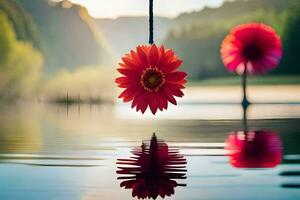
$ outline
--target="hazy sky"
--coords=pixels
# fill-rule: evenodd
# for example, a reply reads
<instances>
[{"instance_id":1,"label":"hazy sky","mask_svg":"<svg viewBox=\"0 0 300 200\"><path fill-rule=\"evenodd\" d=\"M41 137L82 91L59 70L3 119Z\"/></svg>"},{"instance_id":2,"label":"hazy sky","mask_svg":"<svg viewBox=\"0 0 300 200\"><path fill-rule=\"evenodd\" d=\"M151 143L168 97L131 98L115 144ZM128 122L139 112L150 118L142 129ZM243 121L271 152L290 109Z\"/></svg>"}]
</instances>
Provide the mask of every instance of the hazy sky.
<instances>
[{"instance_id":1,"label":"hazy sky","mask_svg":"<svg viewBox=\"0 0 300 200\"><path fill-rule=\"evenodd\" d=\"M148 15L148 0L70 0L83 5L88 9L90 14L95 17L102 18L114 18L119 16L130 15ZM206 6L213 7L217 7L221 5L224 0L154 0L155 12L156 15L174 17L182 12L187 12L201 9Z\"/></svg>"}]
</instances>

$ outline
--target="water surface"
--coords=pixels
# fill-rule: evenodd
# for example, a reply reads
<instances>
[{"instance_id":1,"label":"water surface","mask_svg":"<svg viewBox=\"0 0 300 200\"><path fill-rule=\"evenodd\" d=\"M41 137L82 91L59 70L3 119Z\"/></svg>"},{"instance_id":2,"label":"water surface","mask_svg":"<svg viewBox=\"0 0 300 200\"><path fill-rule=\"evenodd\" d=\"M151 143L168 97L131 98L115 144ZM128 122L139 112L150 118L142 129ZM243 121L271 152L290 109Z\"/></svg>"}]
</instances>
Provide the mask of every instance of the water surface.
<instances>
[{"instance_id":1,"label":"water surface","mask_svg":"<svg viewBox=\"0 0 300 200\"><path fill-rule=\"evenodd\" d=\"M129 111L128 107L121 105L81 105L63 106L38 104L40 105L22 105L1 109L0 124L0 199L70 199L74 200L79 199L89 200L132 199L132 190L121 188L117 172L117 159L127 159L133 156L131 152L134 148L140 147L143 141L149 141L154 131L159 139L163 139L169 148L176 149L187 160L185 178L178 181L179 185L174 188L174 195L165 199L182 199L186 200L195 199L247 199L251 200L256 199L300 199L300 105L295 104L285 105L262 105L252 106L248 113L249 118L246 129L242 119L242 110L238 105L232 104L207 105L203 104L186 104L179 106L177 111L171 111L161 114L156 119L149 115L143 116Z\"/></svg>"}]
</instances>

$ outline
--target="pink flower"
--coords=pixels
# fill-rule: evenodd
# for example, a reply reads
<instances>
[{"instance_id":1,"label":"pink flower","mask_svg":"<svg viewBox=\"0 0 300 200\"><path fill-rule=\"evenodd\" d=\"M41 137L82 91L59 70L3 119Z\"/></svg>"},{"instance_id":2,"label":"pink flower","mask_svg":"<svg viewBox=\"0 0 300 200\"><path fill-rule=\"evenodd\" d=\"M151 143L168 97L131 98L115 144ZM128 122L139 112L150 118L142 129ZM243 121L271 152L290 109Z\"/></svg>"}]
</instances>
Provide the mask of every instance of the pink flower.
<instances>
[{"instance_id":1,"label":"pink flower","mask_svg":"<svg viewBox=\"0 0 300 200\"><path fill-rule=\"evenodd\" d=\"M229 71L236 71L239 75L243 73L245 68L245 64L247 64L247 73L252 74L262 74L268 71L273 69L277 66L281 59L282 55L282 46L280 38L276 32L270 27L264 24L260 23L249 23L240 25L232 29L230 33L225 38L221 46L221 56L224 64Z\"/></svg>"}]
</instances>

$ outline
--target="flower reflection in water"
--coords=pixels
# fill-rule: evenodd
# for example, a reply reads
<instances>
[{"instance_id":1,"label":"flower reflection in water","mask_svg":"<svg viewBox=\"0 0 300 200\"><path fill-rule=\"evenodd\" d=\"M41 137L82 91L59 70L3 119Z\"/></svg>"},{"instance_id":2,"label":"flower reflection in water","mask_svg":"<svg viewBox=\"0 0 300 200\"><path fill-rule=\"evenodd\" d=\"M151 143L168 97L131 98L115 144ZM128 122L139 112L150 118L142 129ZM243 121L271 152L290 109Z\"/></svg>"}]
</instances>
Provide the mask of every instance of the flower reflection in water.
<instances>
[{"instance_id":1,"label":"flower reflection in water","mask_svg":"<svg viewBox=\"0 0 300 200\"><path fill-rule=\"evenodd\" d=\"M229 157L231 165L237 168L272 168L276 166L281 163L282 155L282 144L280 138L277 133L270 131L262 130L257 131L242 131L234 132L230 133L226 141L226 148L229 152Z\"/></svg>"},{"instance_id":2,"label":"flower reflection in water","mask_svg":"<svg viewBox=\"0 0 300 200\"><path fill-rule=\"evenodd\" d=\"M154 134L152 137L150 142L143 142L141 146L131 152L135 155L129 159L118 159L118 167L117 174L124 175L117 178L119 180L123 180L119 186L124 187L127 189L132 189L132 196L141 199L149 198L155 199L159 196L163 198L174 194L174 188L178 186L187 186L184 184L180 184L175 180L182 179L186 179L185 172L186 174L186 160L183 156L179 154L178 150L169 148L167 144L162 140L158 140Z\"/></svg>"}]
</instances>

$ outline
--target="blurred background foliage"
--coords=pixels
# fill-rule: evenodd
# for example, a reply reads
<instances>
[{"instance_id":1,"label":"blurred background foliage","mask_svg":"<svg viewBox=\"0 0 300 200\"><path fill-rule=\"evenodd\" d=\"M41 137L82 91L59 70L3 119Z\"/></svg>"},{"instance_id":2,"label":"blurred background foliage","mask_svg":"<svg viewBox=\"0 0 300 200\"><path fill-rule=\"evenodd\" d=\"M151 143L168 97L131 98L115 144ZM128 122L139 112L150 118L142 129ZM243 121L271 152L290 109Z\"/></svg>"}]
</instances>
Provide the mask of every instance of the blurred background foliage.
<instances>
[{"instance_id":1,"label":"blurred background foliage","mask_svg":"<svg viewBox=\"0 0 300 200\"><path fill-rule=\"evenodd\" d=\"M41 75L41 69L43 62L43 57L41 53L32 46L32 43L24 41L18 40L15 32L12 25L11 25L8 17L0 10L0 42L1 46L0 51L0 100L9 100L13 98L24 97L28 97L35 93L38 88L39 82Z\"/></svg>"},{"instance_id":2,"label":"blurred background foliage","mask_svg":"<svg viewBox=\"0 0 300 200\"><path fill-rule=\"evenodd\" d=\"M251 0L249 1L239 1L225 2L222 7L215 9L207 8L200 12L196 12L182 15L177 18L177 25L168 34L165 40L166 46L176 49L179 54L185 61L184 68L190 72L190 78L195 79L212 77L227 76L228 74L222 64L219 54L219 48L222 41L231 28L239 24L249 22L262 22L275 28L282 38L285 53L283 63L272 73L279 74L292 74L300 72L300 66L292 55L294 54L300 55L295 45L300 44L299 37L300 32L299 25L300 14L299 16L300 1L294 0Z\"/></svg>"},{"instance_id":3,"label":"blurred background foliage","mask_svg":"<svg viewBox=\"0 0 300 200\"><path fill-rule=\"evenodd\" d=\"M91 17L83 6L73 4L68 1L60 1L56 2L45 0L0 0L0 100L35 97L43 97L47 99L60 98L67 94L74 98L107 99L112 98L114 72L116 67L117 59L136 45L147 43L148 33L148 17L120 17L116 19L95 19ZM183 67L189 74L189 80L200 80L217 77L231 76L225 69L220 59L219 50L222 40L232 27L241 23L250 22L263 22L275 28L282 38L284 50L284 57L279 67L270 74L281 76L293 74L296 81L295 74L300 74L300 36L300 0L236 0L234 1L225 1L220 8L207 8L189 13L182 13L177 18L155 17L155 35L157 43L162 43L168 48L173 48L184 61Z\"/></svg>"},{"instance_id":4,"label":"blurred background foliage","mask_svg":"<svg viewBox=\"0 0 300 200\"><path fill-rule=\"evenodd\" d=\"M101 64L111 65L112 61L112 57L99 30L94 21L89 15L84 7L77 5L72 5L69 1L59 2L55 2L44 0L1 0L0 5L0 40L1 44L0 49L0 91L1 99L4 100L36 96L36 94L45 94L47 90L52 92L48 96L53 96L53 90L56 89L56 96L66 95L70 89L70 97L78 95L90 88L84 88L76 89L79 85L94 85L102 90L104 84L99 85L95 80L74 77L68 79L68 82L59 81L57 84L53 84L53 80L61 80L61 71L71 74L81 74L82 71L90 71L88 70L81 70L87 66L94 66L94 70L91 74L97 73L101 80L108 80L112 73L105 72L105 76L99 69ZM70 83L71 80L75 81Z\"/></svg>"}]
</instances>

